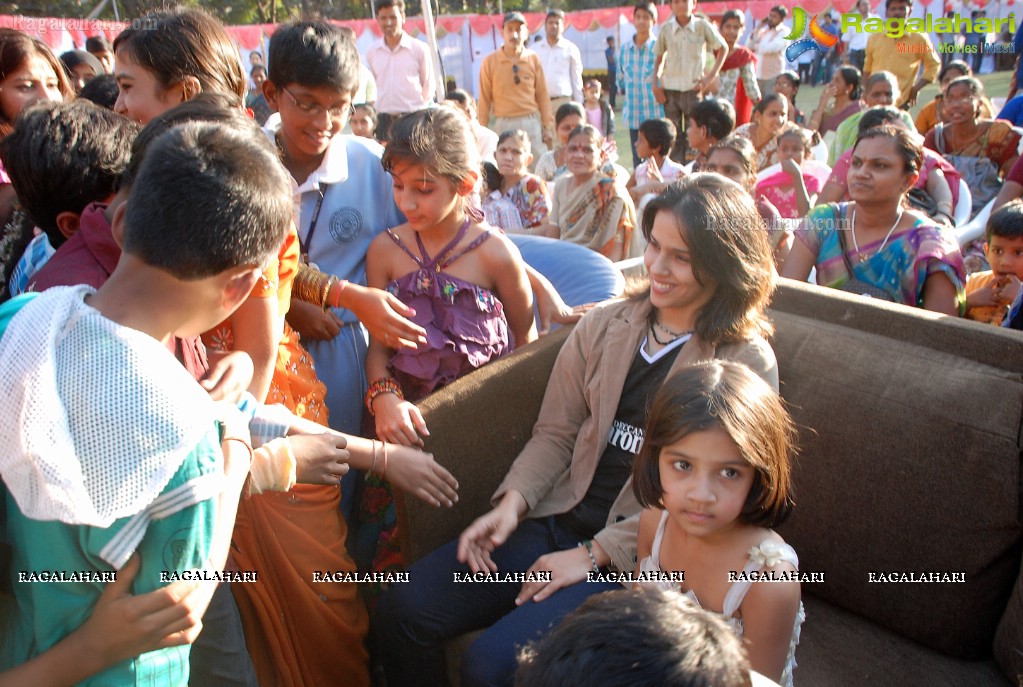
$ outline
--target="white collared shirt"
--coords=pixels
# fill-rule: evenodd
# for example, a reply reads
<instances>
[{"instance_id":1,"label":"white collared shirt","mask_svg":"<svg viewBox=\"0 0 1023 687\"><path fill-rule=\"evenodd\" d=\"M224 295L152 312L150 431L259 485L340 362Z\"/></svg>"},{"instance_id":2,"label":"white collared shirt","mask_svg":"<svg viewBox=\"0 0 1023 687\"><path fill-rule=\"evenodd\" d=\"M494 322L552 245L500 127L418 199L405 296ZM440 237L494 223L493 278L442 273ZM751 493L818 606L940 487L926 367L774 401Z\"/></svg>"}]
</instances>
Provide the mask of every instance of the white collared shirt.
<instances>
[{"instance_id":1,"label":"white collared shirt","mask_svg":"<svg viewBox=\"0 0 1023 687\"><path fill-rule=\"evenodd\" d=\"M431 101L434 95L435 87L433 60L427 45L403 32L397 46L392 50L382 38L375 42L366 53L366 61L376 81L377 95L375 106L378 112L389 113L409 113L425 108Z\"/></svg>"},{"instance_id":2,"label":"white collared shirt","mask_svg":"<svg viewBox=\"0 0 1023 687\"><path fill-rule=\"evenodd\" d=\"M575 44L562 37L552 47L546 39L531 45L531 49L539 56L547 83L550 98L569 97L574 101L581 103L583 99L582 88L582 63L580 50Z\"/></svg>"}]
</instances>

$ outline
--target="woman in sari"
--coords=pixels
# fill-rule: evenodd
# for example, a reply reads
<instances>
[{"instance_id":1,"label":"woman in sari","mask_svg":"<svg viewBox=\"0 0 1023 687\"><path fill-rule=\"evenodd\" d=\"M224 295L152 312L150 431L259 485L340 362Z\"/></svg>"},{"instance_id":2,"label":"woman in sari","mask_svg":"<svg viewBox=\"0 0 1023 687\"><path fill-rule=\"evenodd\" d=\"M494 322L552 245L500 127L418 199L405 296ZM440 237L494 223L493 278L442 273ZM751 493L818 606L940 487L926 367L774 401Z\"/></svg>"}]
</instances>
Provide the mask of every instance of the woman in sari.
<instances>
[{"instance_id":1,"label":"woman in sari","mask_svg":"<svg viewBox=\"0 0 1023 687\"><path fill-rule=\"evenodd\" d=\"M973 76L973 72L967 63L961 60L953 60L944 65L938 74L939 91L931 102L922 107L915 120L918 132L924 136L939 123L947 121L947 116L941 104L947 87L956 79L963 76ZM989 100L985 97L980 99L980 117L988 119L994 119L994 110Z\"/></svg>"},{"instance_id":2,"label":"woman in sari","mask_svg":"<svg viewBox=\"0 0 1023 687\"><path fill-rule=\"evenodd\" d=\"M566 154L569 173L555 187L553 204L548 223L540 228L546 235L586 246L615 261L628 257L629 245L636 222L634 204L623 183L617 179L611 166L603 167L604 155L602 151L603 137L593 126L583 125L574 129L567 139Z\"/></svg>"},{"instance_id":3,"label":"woman in sari","mask_svg":"<svg viewBox=\"0 0 1023 687\"><path fill-rule=\"evenodd\" d=\"M749 48L737 44L738 37L742 35L744 27L744 15L736 10L727 10L722 17L719 30L728 47L727 55L718 77L719 84L718 95L732 104L735 109L735 124L738 126L749 123L753 108L762 98L755 74L756 57Z\"/></svg>"},{"instance_id":4,"label":"woman in sari","mask_svg":"<svg viewBox=\"0 0 1023 687\"><path fill-rule=\"evenodd\" d=\"M817 206L805 219L782 269L783 276L804 281L815 266L818 284L955 316L963 312L965 275L963 260L955 240L926 217L905 208L905 196L916 180L922 162L922 149L908 130L882 125L864 132L854 147L847 184L852 202Z\"/></svg>"},{"instance_id":5,"label":"woman in sari","mask_svg":"<svg viewBox=\"0 0 1023 687\"><path fill-rule=\"evenodd\" d=\"M981 118L980 103L984 96L983 85L974 77L961 77L952 81L946 89L943 101L943 112L948 122L937 124L926 136L923 145L945 157L960 173L973 193L973 213L977 213L999 193L1005 177L1017 159L1020 136L1008 121Z\"/></svg>"},{"instance_id":6,"label":"woman in sari","mask_svg":"<svg viewBox=\"0 0 1023 687\"><path fill-rule=\"evenodd\" d=\"M756 152L757 169L764 169L778 162L778 136L789 127L788 113L789 101L787 97L778 93L772 93L760 100L753 111L753 121L735 129L734 134L752 141Z\"/></svg>"},{"instance_id":7,"label":"woman in sari","mask_svg":"<svg viewBox=\"0 0 1023 687\"><path fill-rule=\"evenodd\" d=\"M862 94L861 77L860 71L854 67L847 66L837 70L831 81L823 90L817 107L812 114L807 124L807 128L817 131L822 137L829 132L837 130L839 125L849 117L863 109L863 105L860 100ZM828 102L834 100L829 108Z\"/></svg>"}]
</instances>

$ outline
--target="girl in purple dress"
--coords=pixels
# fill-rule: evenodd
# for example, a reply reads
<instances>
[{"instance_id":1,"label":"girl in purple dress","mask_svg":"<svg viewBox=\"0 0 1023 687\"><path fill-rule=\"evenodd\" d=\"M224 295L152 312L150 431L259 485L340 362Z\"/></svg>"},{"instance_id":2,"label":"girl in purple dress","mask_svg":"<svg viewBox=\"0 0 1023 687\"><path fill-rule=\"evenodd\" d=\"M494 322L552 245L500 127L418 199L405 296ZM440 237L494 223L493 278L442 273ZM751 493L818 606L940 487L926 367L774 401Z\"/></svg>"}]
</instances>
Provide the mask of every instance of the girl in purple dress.
<instances>
[{"instance_id":1,"label":"girl in purple dress","mask_svg":"<svg viewBox=\"0 0 1023 687\"><path fill-rule=\"evenodd\" d=\"M421 446L429 430L414 402L496 358L536 338L531 292L523 261L513 243L483 222L483 214L472 205L481 165L466 118L445 106L410 114L394 125L382 162L393 178L393 199L408 221L381 234L371 244L366 259L367 285L389 291L414 312L410 318L427 331L425 345L394 338L383 340L371 337L365 362L369 386L364 400L378 438L409 446ZM404 568L391 489L384 480L388 460L384 454L380 477L368 474L361 499L359 548L374 547L372 570L386 571ZM371 604L377 590L369 589Z\"/></svg>"},{"instance_id":2,"label":"girl in purple dress","mask_svg":"<svg viewBox=\"0 0 1023 687\"><path fill-rule=\"evenodd\" d=\"M522 259L512 243L485 224L470 202L480 166L465 118L446 108L432 108L404 118L397 124L383 158L384 167L393 175L394 200L408 221L378 236L367 252L367 283L386 289L416 311L412 319L427 330L427 343L415 348L401 348L396 341L371 340L366 365L370 385L366 398L367 410L374 416L377 437L407 445L420 445L428 430L413 402L536 337L530 288Z\"/></svg>"}]
</instances>

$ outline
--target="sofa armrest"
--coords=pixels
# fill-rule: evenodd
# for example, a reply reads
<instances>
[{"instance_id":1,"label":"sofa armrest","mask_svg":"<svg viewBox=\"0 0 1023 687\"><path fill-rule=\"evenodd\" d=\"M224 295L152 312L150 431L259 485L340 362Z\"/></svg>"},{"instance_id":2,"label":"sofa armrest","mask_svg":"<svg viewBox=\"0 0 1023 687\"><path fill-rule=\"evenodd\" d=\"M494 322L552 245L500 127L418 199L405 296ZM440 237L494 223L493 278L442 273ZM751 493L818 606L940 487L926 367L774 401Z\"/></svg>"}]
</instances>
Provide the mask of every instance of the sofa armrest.
<instances>
[{"instance_id":1,"label":"sofa armrest","mask_svg":"<svg viewBox=\"0 0 1023 687\"><path fill-rule=\"evenodd\" d=\"M474 519L489 509L491 497L520 451L531 436L554 363L571 327L564 327L506 357L491 363L424 399L418 404L431 433L424 446L459 482L459 502L452 508L435 508L410 495L395 492L401 547L410 563L458 536Z\"/></svg>"}]
</instances>

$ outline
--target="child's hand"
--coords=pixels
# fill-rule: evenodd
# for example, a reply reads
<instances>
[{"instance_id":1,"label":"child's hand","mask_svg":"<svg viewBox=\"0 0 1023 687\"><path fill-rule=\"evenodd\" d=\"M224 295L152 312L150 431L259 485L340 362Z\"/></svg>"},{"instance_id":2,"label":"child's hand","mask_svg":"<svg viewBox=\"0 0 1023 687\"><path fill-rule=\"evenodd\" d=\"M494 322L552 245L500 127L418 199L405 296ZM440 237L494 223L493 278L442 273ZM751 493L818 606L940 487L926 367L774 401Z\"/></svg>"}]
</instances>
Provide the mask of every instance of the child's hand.
<instances>
[{"instance_id":1,"label":"child's hand","mask_svg":"<svg viewBox=\"0 0 1023 687\"><path fill-rule=\"evenodd\" d=\"M406 348L415 349L421 344L426 344L426 331L407 318L414 316L416 312L391 294L382 290L349 283L344 290L345 305L355 314L373 337L388 347L394 349Z\"/></svg>"},{"instance_id":2,"label":"child's hand","mask_svg":"<svg viewBox=\"0 0 1023 687\"><path fill-rule=\"evenodd\" d=\"M372 400L377 437L386 442L407 446L422 446L423 442L420 435L429 436L429 431L419 410L414 404L404 400L392 393L382 393Z\"/></svg>"},{"instance_id":3,"label":"child's hand","mask_svg":"<svg viewBox=\"0 0 1023 687\"><path fill-rule=\"evenodd\" d=\"M1010 304L1014 302L1019 292L1021 282L1019 278L1014 275L1005 275L999 279L996 295L999 299L1001 303Z\"/></svg>"},{"instance_id":4,"label":"child's hand","mask_svg":"<svg viewBox=\"0 0 1023 687\"><path fill-rule=\"evenodd\" d=\"M505 500L500 505L475 520L460 536L457 551L457 557L459 561L466 564L474 572L499 571L491 557L492 552L502 545L518 526L519 518L515 510L506 505Z\"/></svg>"},{"instance_id":5,"label":"child's hand","mask_svg":"<svg viewBox=\"0 0 1023 687\"><path fill-rule=\"evenodd\" d=\"M337 336L342 326L340 319L331 311L325 311L317 305L293 298L291 302L291 306L286 318L289 323L303 338L317 340L330 340ZM351 288L351 284L346 289Z\"/></svg>"},{"instance_id":6,"label":"child's hand","mask_svg":"<svg viewBox=\"0 0 1023 687\"><path fill-rule=\"evenodd\" d=\"M122 569L117 572L116 580L106 585L89 618L76 633L105 667L150 651L194 642L202 629L201 619L216 587L212 582L178 581L152 592L136 596L131 593L131 586L140 568L140 557L135 553Z\"/></svg>"},{"instance_id":7,"label":"child's hand","mask_svg":"<svg viewBox=\"0 0 1023 687\"><path fill-rule=\"evenodd\" d=\"M550 582L537 581L524 583L515 602L517 606L531 600L539 603L561 589L583 581L587 578L587 573L593 569L589 554L584 547L580 546L575 548L543 555L530 567L528 572L550 572Z\"/></svg>"},{"instance_id":8,"label":"child's hand","mask_svg":"<svg viewBox=\"0 0 1023 687\"><path fill-rule=\"evenodd\" d=\"M326 432L319 434L305 434L291 435L288 439L296 460L296 478L299 483L310 484L337 485L338 481L349 471L349 451L346 450L347 440L343 435L331 432Z\"/></svg>"},{"instance_id":9,"label":"child's hand","mask_svg":"<svg viewBox=\"0 0 1023 687\"><path fill-rule=\"evenodd\" d=\"M199 383L209 394L214 401L227 401L236 403L248 388L253 374L253 362L247 353L243 351L235 351L228 353L218 353L212 352L208 353L209 368L206 374Z\"/></svg>"},{"instance_id":10,"label":"child's hand","mask_svg":"<svg viewBox=\"0 0 1023 687\"><path fill-rule=\"evenodd\" d=\"M966 298L966 302L967 308L980 307L993 307L998 306L1001 302L996 294L998 289L997 283L973 290Z\"/></svg>"},{"instance_id":11,"label":"child's hand","mask_svg":"<svg viewBox=\"0 0 1023 687\"><path fill-rule=\"evenodd\" d=\"M802 176L802 171L799 164L793 158L787 158L780 161L781 168L786 173L795 181L798 178Z\"/></svg>"},{"instance_id":12,"label":"child's hand","mask_svg":"<svg viewBox=\"0 0 1023 687\"><path fill-rule=\"evenodd\" d=\"M436 507L444 506L451 507L458 501L457 491L459 483L448 470L436 462L432 455L413 448L388 444L386 448L388 455L387 467L385 476L394 486ZM379 469L383 469L382 465L378 463Z\"/></svg>"}]
</instances>

